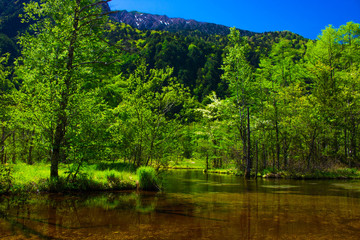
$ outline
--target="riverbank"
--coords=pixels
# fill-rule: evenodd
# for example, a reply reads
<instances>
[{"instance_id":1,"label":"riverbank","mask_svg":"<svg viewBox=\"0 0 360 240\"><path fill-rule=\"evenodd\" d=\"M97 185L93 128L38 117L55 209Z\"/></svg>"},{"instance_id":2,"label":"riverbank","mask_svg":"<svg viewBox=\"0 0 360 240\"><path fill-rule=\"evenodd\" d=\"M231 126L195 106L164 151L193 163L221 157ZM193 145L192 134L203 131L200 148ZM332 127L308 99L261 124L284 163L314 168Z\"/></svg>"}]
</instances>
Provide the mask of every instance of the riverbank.
<instances>
[{"instance_id":1,"label":"riverbank","mask_svg":"<svg viewBox=\"0 0 360 240\"><path fill-rule=\"evenodd\" d=\"M134 190L138 188L143 189L159 190L161 185L156 173L151 167L144 170L138 171L134 166L120 162L110 163L104 162L93 164L87 164L82 166L79 172L76 173L77 165L65 164L60 165L59 174L59 178L56 182L49 179L50 173L50 165L45 163L39 163L31 165L22 163L9 165L2 165L0 171L0 194L8 193L12 194L29 193L54 192L76 192L103 191ZM264 169L256 173L252 171L252 178L271 178L294 179L360 179L360 170L353 168L342 168L338 168L323 170L315 170L304 172L287 171L272 169ZM202 161L186 160L178 163L170 163L169 169L188 169L199 170L213 174L226 174L231 175L244 176L244 172L240 171L232 164L226 166L220 169L206 169L206 165Z\"/></svg>"},{"instance_id":2,"label":"riverbank","mask_svg":"<svg viewBox=\"0 0 360 240\"><path fill-rule=\"evenodd\" d=\"M22 163L3 166L0 185L0 193L9 193L14 194L27 192L29 193L52 192L90 191L104 191L127 190L137 189L138 183L138 176L134 167L123 163L110 163L103 162L95 164L90 164L82 166L79 172L76 174L76 165L61 164L59 170L59 178L56 182L49 179L50 173L50 164L40 163L30 165Z\"/></svg>"},{"instance_id":3,"label":"riverbank","mask_svg":"<svg viewBox=\"0 0 360 240\"><path fill-rule=\"evenodd\" d=\"M257 172L254 170L251 174L252 178L258 177L259 178L271 178L294 179L360 179L360 170L355 168L339 167L335 167L335 168L323 170L306 170L297 172L293 170L279 170L271 168L263 169ZM216 174L227 174L231 175L244 176L244 172L240 171L236 168L235 164L230 164L226 165L222 168L212 168L206 169L206 165L204 161L200 161L193 159L188 159L176 163L174 162L170 163L169 169L192 169L196 170L200 169L207 173Z\"/></svg>"},{"instance_id":4,"label":"riverbank","mask_svg":"<svg viewBox=\"0 0 360 240\"><path fill-rule=\"evenodd\" d=\"M278 171L279 170L266 169L261 171L256 174L254 172L251 174L252 178L258 177L259 178L271 178L294 179L360 179L360 170L353 168L337 168L339 169L320 170L316 170L300 172L295 172L282 170ZM231 174L240 176L244 176L244 172L240 171L236 171L232 169L210 169L206 172L217 174Z\"/></svg>"}]
</instances>

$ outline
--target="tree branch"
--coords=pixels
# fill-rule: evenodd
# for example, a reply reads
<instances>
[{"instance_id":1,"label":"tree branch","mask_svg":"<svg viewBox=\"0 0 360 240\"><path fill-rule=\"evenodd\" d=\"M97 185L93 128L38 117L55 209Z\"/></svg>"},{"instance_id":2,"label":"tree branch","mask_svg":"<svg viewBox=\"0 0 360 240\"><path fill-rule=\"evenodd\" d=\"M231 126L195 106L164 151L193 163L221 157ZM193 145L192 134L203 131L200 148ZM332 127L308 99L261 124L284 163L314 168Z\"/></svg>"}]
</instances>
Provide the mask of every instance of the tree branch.
<instances>
[{"instance_id":1,"label":"tree branch","mask_svg":"<svg viewBox=\"0 0 360 240\"><path fill-rule=\"evenodd\" d=\"M93 61L78 63L78 64L73 66L73 68L75 68L81 65L85 65L96 64L101 64L106 66L111 65L114 63L118 62L122 62L120 60L117 60L110 62L94 61Z\"/></svg>"},{"instance_id":2,"label":"tree branch","mask_svg":"<svg viewBox=\"0 0 360 240\"><path fill-rule=\"evenodd\" d=\"M93 6L99 5L101 4L110 2L112 0L104 0L102 1L96 2L92 4L88 5L85 6L80 9L79 13L80 13L88 8L95 7Z\"/></svg>"}]
</instances>

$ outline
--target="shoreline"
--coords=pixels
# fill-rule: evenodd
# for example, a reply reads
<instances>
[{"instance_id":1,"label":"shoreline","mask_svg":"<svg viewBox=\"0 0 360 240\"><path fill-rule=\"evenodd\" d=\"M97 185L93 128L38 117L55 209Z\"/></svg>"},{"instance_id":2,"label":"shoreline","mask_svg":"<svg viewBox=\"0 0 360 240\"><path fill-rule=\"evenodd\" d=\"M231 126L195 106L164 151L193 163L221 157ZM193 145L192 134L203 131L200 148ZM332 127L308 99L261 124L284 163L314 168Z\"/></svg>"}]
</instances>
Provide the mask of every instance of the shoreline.
<instances>
[{"instance_id":1,"label":"shoreline","mask_svg":"<svg viewBox=\"0 0 360 240\"><path fill-rule=\"evenodd\" d=\"M47 174L49 170L46 164L29 165L23 164L17 164L10 166L12 174L7 183L3 181L0 186L0 196L7 195L17 195L35 193L41 194L44 193L74 193L79 192L83 193L102 192L127 191L132 191L139 190L139 178L134 170L128 168L106 169L96 168L96 164L87 166L79 176L75 179L71 179L65 169L62 169L59 179L55 181L50 180ZM253 172L250 179L262 178L260 179L283 179L306 180L360 180L360 170L353 168L340 168L336 169L324 171L319 170L300 173L296 173L287 171L271 171L267 169L256 174ZM184 170L202 171L203 173L225 175L244 176L244 173L238 171L233 168L227 169L205 169L198 166L194 167L172 166L165 168L161 171Z\"/></svg>"}]
</instances>

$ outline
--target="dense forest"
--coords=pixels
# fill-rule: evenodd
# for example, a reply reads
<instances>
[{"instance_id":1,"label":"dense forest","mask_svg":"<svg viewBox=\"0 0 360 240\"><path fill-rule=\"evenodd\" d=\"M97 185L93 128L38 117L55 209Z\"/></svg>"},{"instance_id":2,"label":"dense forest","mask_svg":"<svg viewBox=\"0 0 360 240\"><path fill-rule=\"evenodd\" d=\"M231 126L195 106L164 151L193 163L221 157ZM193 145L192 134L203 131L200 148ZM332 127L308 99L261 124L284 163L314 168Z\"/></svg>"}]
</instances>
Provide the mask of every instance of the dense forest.
<instances>
[{"instance_id":1,"label":"dense forest","mask_svg":"<svg viewBox=\"0 0 360 240\"><path fill-rule=\"evenodd\" d=\"M1 164L24 162L30 165L39 162L51 162L51 178L58 177L59 164L74 164L76 172L87 162L123 160L138 166L166 166L171 161L193 158L205 161L209 167L220 168L232 162L248 176L259 169L271 168L299 172L330 168L338 166L359 167L360 113L360 25L350 22L336 28L328 25L316 40L308 40L290 32L273 32L243 36L234 27L228 36L204 34L196 31L176 32L141 30L109 20L108 15L100 5L109 1L81 0L48 0L44 1L32 1L26 4L22 18L23 26L15 17L24 10L18 6L23 1L16 1L11 12L1 11L0 34L0 158ZM22 26L17 28L7 24L3 19L12 19L11 23ZM3 6L10 1L0 1Z\"/></svg>"}]
</instances>

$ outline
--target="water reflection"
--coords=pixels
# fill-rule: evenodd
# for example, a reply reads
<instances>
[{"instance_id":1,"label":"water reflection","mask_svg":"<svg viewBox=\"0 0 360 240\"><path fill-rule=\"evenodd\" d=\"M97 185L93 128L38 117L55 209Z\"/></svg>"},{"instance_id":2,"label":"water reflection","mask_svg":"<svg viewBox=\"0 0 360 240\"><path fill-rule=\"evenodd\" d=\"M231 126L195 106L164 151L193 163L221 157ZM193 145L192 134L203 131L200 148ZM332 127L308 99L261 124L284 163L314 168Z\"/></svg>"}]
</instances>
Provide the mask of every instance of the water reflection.
<instances>
[{"instance_id":1,"label":"water reflection","mask_svg":"<svg viewBox=\"0 0 360 240\"><path fill-rule=\"evenodd\" d=\"M0 199L0 239L22 239L26 238L37 239L296 239L357 239L360 234L360 219L358 182L320 181L309 182L303 181L264 180L248 181L231 176L207 175L194 171L174 172L166 176L165 193L135 192L102 193L87 195L40 195L21 200L6 198Z\"/></svg>"}]
</instances>

